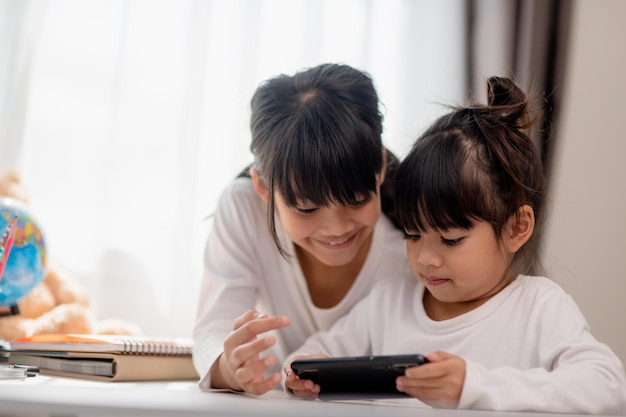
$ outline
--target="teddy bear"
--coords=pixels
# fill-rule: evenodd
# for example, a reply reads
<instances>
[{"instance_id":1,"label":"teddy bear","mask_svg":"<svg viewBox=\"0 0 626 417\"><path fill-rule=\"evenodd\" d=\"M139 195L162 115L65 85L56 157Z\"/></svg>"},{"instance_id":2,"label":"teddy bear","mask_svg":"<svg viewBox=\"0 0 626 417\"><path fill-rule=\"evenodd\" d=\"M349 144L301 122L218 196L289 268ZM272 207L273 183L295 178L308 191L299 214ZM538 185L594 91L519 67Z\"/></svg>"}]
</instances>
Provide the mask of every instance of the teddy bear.
<instances>
[{"instance_id":1,"label":"teddy bear","mask_svg":"<svg viewBox=\"0 0 626 417\"><path fill-rule=\"evenodd\" d=\"M0 317L0 339L6 341L38 334L60 333L136 335L141 334L141 329L136 324L120 319L97 320L89 296L84 288L69 274L56 267L49 265L46 270L43 280L18 302L19 314ZM0 196L12 197L28 204L29 197L25 186L19 174L13 170L9 170L0 175Z\"/></svg>"}]
</instances>

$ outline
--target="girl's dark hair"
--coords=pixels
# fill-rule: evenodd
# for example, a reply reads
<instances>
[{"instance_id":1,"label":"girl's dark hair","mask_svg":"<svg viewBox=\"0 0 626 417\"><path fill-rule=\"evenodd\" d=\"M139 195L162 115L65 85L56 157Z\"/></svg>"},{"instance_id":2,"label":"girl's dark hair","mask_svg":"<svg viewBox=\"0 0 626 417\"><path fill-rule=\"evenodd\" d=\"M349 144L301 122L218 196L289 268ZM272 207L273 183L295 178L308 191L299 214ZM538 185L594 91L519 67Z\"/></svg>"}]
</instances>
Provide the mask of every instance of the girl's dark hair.
<instances>
[{"instance_id":1,"label":"girl's dark hair","mask_svg":"<svg viewBox=\"0 0 626 417\"><path fill-rule=\"evenodd\" d=\"M280 75L263 82L256 91L251 101L251 120L250 125L252 137L250 148L255 158L254 167L269 188L268 223L279 251L285 255L276 234L274 210L274 191L278 191L288 206L296 206L297 202L306 201L318 206L327 206L331 204L355 205L377 191L377 177L383 168L382 121L377 93L369 75L346 65L332 64L324 64L298 72L294 76ZM397 158L387 150L387 168L385 183L381 189L383 211L393 219L393 176L399 163Z\"/></svg>"},{"instance_id":2,"label":"girl's dark hair","mask_svg":"<svg viewBox=\"0 0 626 417\"><path fill-rule=\"evenodd\" d=\"M533 208L538 229L543 217L544 176L540 159L529 135L531 124L528 98L512 80L505 78L493 77L488 80L488 105L472 104L467 107L454 107L451 112L439 118L418 138L409 154L399 167L397 175L396 202L398 222L408 232L422 232L429 228L445 231L454 228L471 229L476 221L488 221L499 238L508 220L517 214L520 206L527 205ZM511 266L512 273L532 273L539 267L537 233L533 233L530 240L518 251Z\"/></svg>"}]
</instances>

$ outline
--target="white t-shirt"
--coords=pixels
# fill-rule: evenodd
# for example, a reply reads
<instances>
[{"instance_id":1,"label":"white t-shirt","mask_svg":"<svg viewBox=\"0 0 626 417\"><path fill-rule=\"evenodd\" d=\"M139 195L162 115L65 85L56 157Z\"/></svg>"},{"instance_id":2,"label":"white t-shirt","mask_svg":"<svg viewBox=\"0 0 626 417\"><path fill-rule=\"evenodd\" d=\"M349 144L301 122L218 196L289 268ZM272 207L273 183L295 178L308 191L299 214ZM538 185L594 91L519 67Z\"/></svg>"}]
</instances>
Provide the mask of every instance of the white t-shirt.
<instances>
[{"instance_id":1,"label":"white t-shirt","mask_svg":"<svg viewBox=\"0 0 626 417\"><path fill-rule=\"evenodd\" d=\"M194 342L193 358L196 369L201 377L200 389L210 389L210 367L223 351L223 342L232 329L233 321L248 310L256 308L260 312L270 315L285 315L291 317L291 326L276 332L277 344L267 352L277 356L277 364L272 371L282 371L281 364L289 353L303 344L305 340L315 332L329 329L338 318L344 315L378 283L384 280L398 280L412 275L406 257L403 235L383 214L376 224L368 257L354 284L341 302L331 308L318 308L312 302L305 279L295 255L286 259L279 254L267 224L267 206L256 193L250 178L237 178L223 191L217 207L211 232L207 242L204 260L205 265L195 327L193 332ZM290 254L294 254L294 245L284 234L277 219L276 226L278 235L284 249Z\"/></svg>"},{"instance_id":2,"label":"white t-shirt","mask_svg":"<svg viewBox=\"0 0 626 417\"><path fill-rule=\"evenodd\" d=\"M466 376L459 407L492 410L573 413L626 413L626 381L623 365L609 347L597 341L591 334L585 319L573 300L554 282L545 277L521 276L477 309L448 320L434 321L426 315L423 304L424 285L414 277L401 283L384 283L377 287L346 316L338 321L331 330L313 336L292 355L326 354L332 356L383 355L443 351L460 356L467 361Z\"/></svg>"}]
</instances>

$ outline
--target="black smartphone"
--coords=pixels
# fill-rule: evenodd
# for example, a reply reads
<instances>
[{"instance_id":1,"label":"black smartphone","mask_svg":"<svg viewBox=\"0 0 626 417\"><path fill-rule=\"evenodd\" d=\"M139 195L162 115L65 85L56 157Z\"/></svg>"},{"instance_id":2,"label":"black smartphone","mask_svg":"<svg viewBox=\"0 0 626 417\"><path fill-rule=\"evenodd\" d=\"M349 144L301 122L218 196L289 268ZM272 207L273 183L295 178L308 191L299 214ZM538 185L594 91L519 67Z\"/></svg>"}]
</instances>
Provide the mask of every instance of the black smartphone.
<instances>
[{"instance_id":1,"label":"black smartphone","mask_svg":"<svg viewBox=\"0 0 626 417\"><path fill-rule=\"evenodd\" d=\"M403 375L407 368L421 365L428 362L424 355L418 354L410 354L406 355L366 356L305 359L294 360L291 364L291 368L300 379L307 379L311 380L320 386L319 399L344 399L387 398L407 396L407 394L397 391L395 382L397 377Z\"/></svg>"}]
</instances>

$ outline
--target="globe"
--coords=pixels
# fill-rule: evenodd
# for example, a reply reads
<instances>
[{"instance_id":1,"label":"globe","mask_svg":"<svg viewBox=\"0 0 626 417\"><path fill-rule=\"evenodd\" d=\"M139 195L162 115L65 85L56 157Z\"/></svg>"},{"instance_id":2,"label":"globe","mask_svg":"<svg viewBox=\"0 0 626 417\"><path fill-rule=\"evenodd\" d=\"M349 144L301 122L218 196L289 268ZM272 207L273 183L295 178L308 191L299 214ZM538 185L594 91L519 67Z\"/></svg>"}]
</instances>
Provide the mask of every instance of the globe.
<instances>
[{"instance_id":1,"label":"globe","mask_svg":"<svg viewBox=\"0 0 626 417\"><path fill-rule=\"evenodd\" d=\"M19 200L8 197L0 197L0 236L4 233L12 219L16 216L17 220L14 230L13 239L13 244L6 259L6 263L0 279L0 306L13 306L43 280L45 272L46 260L46 250L44 237L41 229L29 210L28 206Z\"/></svg>"}]
</instances>

